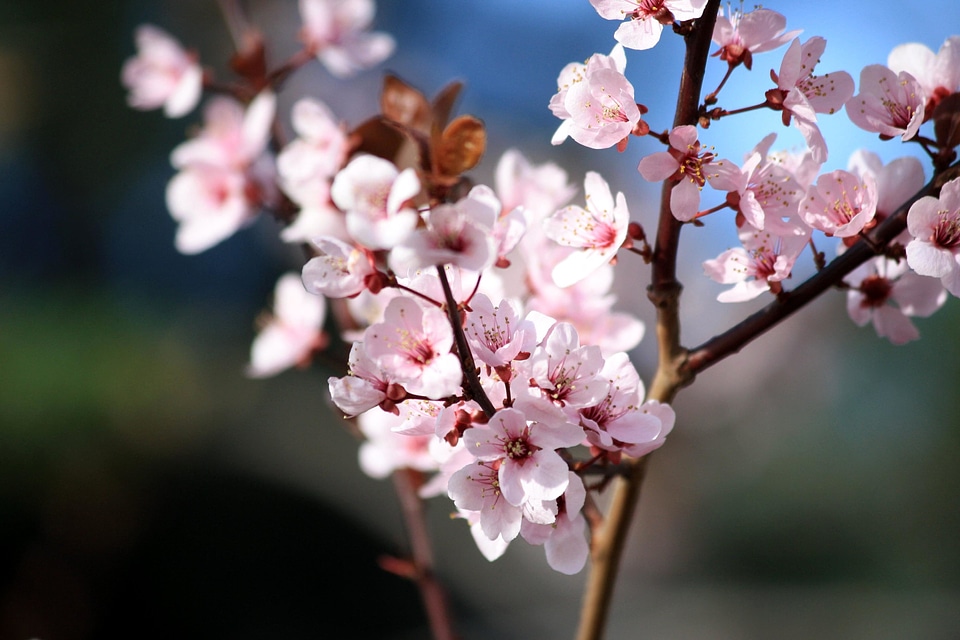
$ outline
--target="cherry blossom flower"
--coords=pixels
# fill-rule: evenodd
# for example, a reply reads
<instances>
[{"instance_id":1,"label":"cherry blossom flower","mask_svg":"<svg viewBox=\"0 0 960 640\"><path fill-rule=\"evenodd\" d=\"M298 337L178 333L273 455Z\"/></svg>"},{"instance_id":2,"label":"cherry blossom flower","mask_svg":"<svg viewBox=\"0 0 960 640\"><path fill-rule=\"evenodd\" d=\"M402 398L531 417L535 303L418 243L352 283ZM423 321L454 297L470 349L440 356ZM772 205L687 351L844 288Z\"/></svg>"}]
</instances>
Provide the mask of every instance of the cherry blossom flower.
<instances>
[{"instance_id":1,"label":"cherry blossom flower","mask_svg":"<svg viewBox=\"0 0 960 640\"><path fill-rule=\"evenodd\" d=\"M399 274L404 275L418 269L434 265L451 264L470 271L480 272L492 265L497 258L497 248L494 233L494 227L499 217L501 206L492 189L484 185L476 185L466 196L455 203L435 206L422 216L427 225L408 235L404 241L395 246L389 257L390 267Z\"/></svg>"},{"instance_id":2,"label":"cherry blossom flower","mask_svg":"<svg viewBox=\"0 0 960 640\"><path fill-rule=\"evenodd\" d=\"M634 88L619 70L605 66L599 66L588 62L583 79L570 85L565 95L564 106L572 119L568 134L577 142L589 148L602 149L617 145L631 134L640 121L641 114L634 97Z\"/></svg>"},{"instance_id":3,"label":"cherry blossom flower","mask_svg":"<svg viewBox=\"0 0 960 640\"><path fill-rule=\"evenodd\" d=\"M728 191L727 203L741 214L746 222L756 229L781 234L792 234L795 228L799 202L805 196L805 190L789 171L775 158L768 156L769 149L776 137L776 133L770 133L747 156L741 168L731 163L716 163L716 177L711 183L715 188Z\"/></svg>"},{"instance_id":4,"label":"cherry blossom flower","mask_svg":"<svg viewBox=\"0 0 960 640\"><path fill-rule=\"evenodd\" d=\"M549 106L553 114L563 121L550 141L555 145L561 144L567 137L572 137L579 143L592 148L607 148L619 142L629 134L640 119L639 107L633 101L633 88L623 75L626 64L626 57L622 45L616 45L609 55L594 54L584 63L570 63L563 68L558 78L558 92L551 98ZM604 80L612 80L613 93L602 84Z\"/></svg>"},{"instance_id":5,"label":"cherry blossom flower","mask_svg":"<svg viewBox=\"0 0 960 640\"><path fill-rule=\"evenodd\" d=\"M281 188L301 209L296 221L280 233L285 242L305 242L316 236L329 235L346 238L344 216L330 203L330 192L332 179L345 162L348 146L346 133L325 104L316 99L304 98L295 103L292 112L292 125L298 137L285 146L277 157L277 169Z\"/></svg>"},{"instance_id":6,"label":"cherry blossom flower","mask_svg":"<svg viewBox=\"0 0 960 640\"><path fill-rule=\"evenodd\" d=\"M360 467L368 476L378 479L388 478L397 469L408 468L423 471L435 471L439 465L430 448L431 444L435 439L431 436L414 436L397 433L393 428L403 419L387 412L377 410L364 413L358 417L357 424L365 439L360 446L358 454Z\"/></svg>"},{"instance_id":7,"label":"cherry blossom flower","mask_svg":"<svg viewBox=\"0 0 960 640\"><path fill-rule=\"evenodd\" d=\"M792 234L776 235L769 231L759 231L745 226L739 233L742 246L725 251L715 259L705 261L703 265L705 274L713 280L722 284L734 284L732 288L720 293L717 299L721 302L740 302L754 299L766 291L781 292L781 282L790 276L794 264L809 238L803 228L797 225Z\"/></svg>"},{"instance_id":8,"label":"cherry blossom flower","mask_svg":"<svg viewBox=\"0 0 960 640\"><path fill-rule=\"evenodd\" d=\"M179 224L175 239L175 246L180 253L191 254L200 253L224 240L251 221L257 210L248 197L248 180L242 173L217 167L200 165L181 171L172 178L166 189L166 203L171 215Z\"/></svg>"},{"instance_id":9,"label":"cherry blossom flower","mask_svg":"<svg viewBox=\"0 0 960 640\"><path fill-rule=\"evenodd\" d=\"M499 489L505 501L517 507L531 501L553 500L563 494L569 483L567 464L555 450L577 445L583 438L583 430L578 426L567 422L551 423L536 422L528 423L524 413L516 409L506 408L497 412L486 425L469 428L464 435L465 447L480 461L499 462L498 473Z\"/></svg>"},{"instance_id":10,"label":"cherry blossom flower","mask_svg":"<svg viewBox=\"0 0 960 640\"><path fill-rule=\"evenodd\" d=\"M573 325L565 322L558 322L551 329L529 361L531 383L539 388L543 396L560 407L568 406L574 409L591 405L600 400L606 392L607 382L600 374L604 361L598 346L592 345L581 346L579 337Z\"/></svg>"},{"instance_id":11,"label":"cherry blossom flower","mask_svg":"<svg viewBox=\"0 0 960 640\"><path fill-rule=\"evenodd\" d=\"M564 287L572 285L586 277L601 266L611 261L626 238L630 215L624 195L618 192L615 200L607 183L597 172L586 172L584 185L585 191L586 209L576 206L569 206L557 212L544 223L544 230L548 238L563 246L578 248L554 267L552 274L557 286Z\"/></svg>"},{"instance_id":12,"label":"cherry blossom flower","mask_svg":"<svg viewBox=\"0 0 960 640\"><path fill-rule=\"evenodd\" d=\"M803 136L813 153L814 160L822 164L827 158L827 146L817 124L816 113L832 114L837 111L852 97L854 90L854 79L845 71L833 72L814 77L813 72L825 48L826 40L821 37L813 37L801 45L798 38L793 41L785 54L778 74L771 72L771 76L778 88L767 92L768 103L783 109L783 121L786 126L792 120Z\"/></svg>"},{"instance_id":13,"label":"cherry blossom flower","mask_svg":"<svg viewBox=\"0 0 960 640\"><path fill-rule=\"evenodd\" d=\"M897 261L881 256L862 264L843 279L850 287L847 296L847 309L852 320L860 327L872 322L878 336L889 339L892 344L899 345L919 338L919 332L910 317L928 317L945 303L948 294L942 284L935 280L910 271L907 262L903 260Z\"/></svg>"},{"instance_id":14,"label":"cherry blossom flower","mask_svg":"<svg viewBox=\"0 0 960 640\"><path fill-rule=\"evenodd\" d=\"M327 380L331 397L335 405L348 417L353 417L384 403L387 399L392 382L387 375L367 353L363 342L354 342L348 357L348 375L340 378L331 377Z\"/></svg>"},{"instance_id":15,"label":"cherry blossom flower","mask_svg":"<svg viewBox=\"0 0 960 640\"><path fill-rule=\"evenodd\" d=\"M907 228L913 238L906 247L907 261L910 267L920 275L939 278L948 291L955 296L960 296L960 179L954 179L944 185L938 198L926 196L914 203L908 211L907 220Z\"/></svg>"},{"instance_id":16,"label":"cherry blossom flower","mask_svg":"<svg viewBox=\"0 0 960 640\"><path fill-rule=\"evenodd\" d=\"M960 36L951 36L945 40L936 54L925 45L918 43L907 43L895 47L888 56L887 65L894 73L908 72L918 82L923 89L926 102L925 109L925 118L930 118L936 105L945 97L960 90Z\"/></svg>"},{"instance_id":17,"label":"cherry blossom flower","mask_svg":"<svg viewBox=\"0 0 960 640\"><path fill-rule=\"evenodd\" d=\"M854 152L848 162L848 170L862 179L869 175L877 186L876 222L881 222L893 213L923 187L926 181L923 165L917 157L907 156L897 158L885 165L877 154L862 149ZM911 239L907 230L898 240L905 244Z\"/></svg>"},{"instance_id":18,"label":"cherry blossom flower","mask_svg":"<svg viewBox=\"0 0 960 640\"><path fill-rule=\"evenodd\" d=\"M376 272L373 262L373 256L367 250L353 246L333 237L314 238L311 244L318 254L306 263L302 270L303 284L308 292L333 298L340 298L354 296L366 288L366 278Z\"/></svg>"},{"instance_id":19,"label":"cherry blossom flower","mask_svg":"<svg viewBox=\"0 0 960 640\"><path fill-rule=\"evenodd\" d=\"M347 77L380 63L392 54L395 47L395 41L390 35L382 32L366 32L375 15L375 3L371 0L300 0L299 7L303 22L301 39L335 77Z\"/></svg>"},{"instance_id":20,"label":"cherry blossom flower","mask_svg":"<svg viewBox=\"0 0 960 640\"><path fill-rule=\"evenodd\" d=\"M589 546L586 539L586 522L581 512L586 496L586 492L581 479L572 472L569 472L569 483L567 489L559 502L563 502L553 524L539 524L525 519L521 525L521 535L529 544L544 545L548 565L553 569L566 575L576 574L583 568L589 555Z\"/></svg>"},{"instance_id":21,"label":"cherry blossom flower","mask_svg":"<svg viewBox=\"0 0 960 640\"><path fill-rule=\"evenodd\" d=\"M522 352L531 353L536 345L536 328L532 322L520 318L518 309L511 301L503 300L496 307L485 294L478 294L471 300L471 309L464 330L476 358L490 367L502 367L508 364Z\"/></svg>"},{"instance_id":22,"label":"cherry blossom flower","mask_svg":"<svg viewBox=\"0 0 960 640\"><path fill-rule=\"evenodd\" d=\"M195 108L201 97L203 81L203 71L194 55L186 52L174 38L161 29L152 25L142 25L135 30L135 39L138 51L136 56L127 60L121 71L121 80L129 91L128 104L133 108L147 110L163 107L166 116L173 118L183 116Z\"/></svg>"},{"instance_id":23,"label":"cherry blossom flower","mask_svg":"<svg viewBox=\"0 0 960 640\"><path fill-rule=\"evenodd\" d=\"M206 104L204 110L204 125L197 136L177 146L171 154L171 163L177 168L200 165L206 165L243 171L266 151L276 110L276 95L270 91L263 91L246 108L234 99L222 96L215 97Z\"/></svg>"},{"instance_id":24,"label":"cherry blossom flower","mask_svg":"<svg viewBox=\"0 0 960 640\"><path fill-rule=\"evenodd\" d=\"M715 179L719 175L710 168L716 157L711 150L703 148L698 140L697 127L690 125L684 125L675 128L669 135L670 150L661 152L657 152L642 158L638 166L638 170L646 181L659 182L668 179L677 183L671 191L670 201L671 211L679 221L688 221L693 219L699 211L700 193L705 184ZM718 160L717 164L728 162L728 160Z\"/></svg>"},{"instance_id":25,"label":"cherry blossom flower","mask_svg":"<svg viewBox=\"0 0 960 640\"><path fill-rule=\"evenodd\" d=\"M623 452L634 457L645 455L662 444L673 426L672 407L661 405L665 411L657 410L651 412L643 401L645 390L639 376L626 353L621 352L612 356L605 361L601 374L610 383L606 394L598 403L579 410L580 423L587 435L588 443L600 449L616 452Z\"/></svg>"},{"instance_id":26,"label":"cherry blossom flower","mask_svg":"<svg viewBox=\"0 0 960 640\"><path fill-rule=\"evenodd\" d=\"M171 179L166 192L167 205L173 218L179 223L175 241L177 249L183 253L192 254L202 252L222 241L253 220L261 204L273 202L276 198L274 160L265 150L275 111L276 97L271 91L260 93L246 109L230 98L216 98L208 103L204 113L204 126L197 137L181 144L171 153L171 163L181 171Z\"/></svg>"},{"instance_id":27,"label":"cherry blossom flower","mask_svg":"<svg viewBox=\"0 0 960 640\"><path fill-rule=\"evenodd\" d=\"M860 93L852 97L846 106L847 115L853 123L862 129L889 137L899 136L905 141L915 136L924 119L925 94L921 86L911 74L901 71L898 75L883 65L869 65L860 72Z\"/></svg>"},{"instance_id":28,"label":"cherry blossom flower","mask_svg":"<svg viewBox=\"0 0 960 640\"><path fill-rule=\"evenodd\" d=\"M861 232L873 219L876 213L877 195L876 183L871 175L865 175L862 179L851 173L843 170L837 170L820 176L815 186L811 187L800 206L800 215L808 225L831 236L842 238L851 238Z\"/></svg>"},{"instance_id":29,"label":"cherry blossom flower","mask_svg":"<svg viewBox=\"0 0 960 640\"><path fill-rule=\"evenodd\" d=\"M459 511L456 515L461 518L466 519L470 527L471 535L481 553L488 561L492 562L500 557L504 554L510 543L506 541L501 537L492 540L487 537L482 528L481 519L481 514L473 511Z\"/></svg>"},{"instance_id":30,"label":"cherry blossom flower","mask_svg":"<svg viewBox=\"0 0 960 640\"><path fill-rule=\"evenodd\" d=\"M304 288L297 273L287 273L278 280L275 291L273 313L252 344L250 362L246 370L248 376L256 378L271 377L292 366L308 362L312 351L324 345L322 326L326 313L325 299L308 293Z\"/></svg>"},{"instance_id":31,"label":"cherry blossom flower","mask_svg":"<svg viewBox=\"0 0 960 640\"><path fill-rule=\"evenodd\" d=\"M410 168L401 172L389 161L367 154L362 154L355 157L334 179L331 191L332 200L346 215L347 228L352 238L372 249L389 249L402 242L416 226L419 220L418 212L405 205L420 192L420 182L414 169Z\"/></svg>"},{"instance_id":32,"label":"cherry blossom flower","mask_svg":"<svg viewBox=\"0 0 960 640\"><path fill-rule=\"evenodd\" d=\"M657 44L662 34L663 26L700 17L706 4L706 0L591 0L591 4L604 19L619 20L627 19L617 30L614 36L616 40L628 48L639 50L649 49Z\"/></svg>"},{"instance_id":33,"label":"cherry blossom flower","mask_svg":"<svg viewBox=\"0 0 960 640\"><path fill-rule=\"evenodd\" d=\"M790 41L802 32L797 30L784 33L786 25L786 19L783 15L769 9L759 8L744 14L741 8L729 12L729 17L721 8L717 17L712 38L713 42L719 45L720 49L713 54L719 57L733 67L742 63L748 70L752 68L752 54L774 50Z\"/></svg>"},{"instance_id":34,"label":"cherry blossom flower","mask_svg":"<svg viewBox=\"0 0 960 640\"><path fill-rule=\"evenodd\" d=\"M384 321L368 328L364 335L364 342L367 353L390 378L404 385L408 392L430 398L443 398L458 393L461 387L462 374L459 359L451 352L453 337L446 315L436 307L424 308L409 298L398 297L391 300L384 312Z\"/></svg>"},{"instance_id":35,"label":"cherry blossom flower","mask_svg":"<svg viewBox=\"0 0 960 640\"><path fill-rule=\"evenodd\" d=\"M483 535L492 541L501 538L507 542L516 538L520 531L522 516L522 507L511 504L504 498L500 488L499 472L495 463L476 460L451 475L448 485L448 494L459 510L478 512L480 525Z\"/></svg>"},{"instance_id":36,"label":"cherry blossom flower","mask_svg":"<svg viewBox=\"0 0 960 640\"><path fill-rule=\"evenodd\" d=\"M520 208L524 211L528 229L537 228L544 219L569 202L577 190L569 183L566 171L554 163L534 165L517 149L508 149L500 158L495 171L495 191L505 212Z\"/></svg>"},{"instance_id":37,"label":"cherry blossom flower","mask_svg":"<svg viewBox=\"0 0 960 640\"><path fill-rule=\"evenodd\" d=\"M525 281L531 290L526 306L529 311L537 311L559 321L566 321L573 325L584 343L598 345L604 355L632 349L639 344L643 337L645 329L644 323L633 314L615 311L616 296L611 293L614 281L613 268L609 263L601 266L590 275L576 283L564 288L557 286L552 275L555 265L571 253L571 249L556 244L551 241L547 244L523 246L528 262Z\"/></svg>"}]
</instances>

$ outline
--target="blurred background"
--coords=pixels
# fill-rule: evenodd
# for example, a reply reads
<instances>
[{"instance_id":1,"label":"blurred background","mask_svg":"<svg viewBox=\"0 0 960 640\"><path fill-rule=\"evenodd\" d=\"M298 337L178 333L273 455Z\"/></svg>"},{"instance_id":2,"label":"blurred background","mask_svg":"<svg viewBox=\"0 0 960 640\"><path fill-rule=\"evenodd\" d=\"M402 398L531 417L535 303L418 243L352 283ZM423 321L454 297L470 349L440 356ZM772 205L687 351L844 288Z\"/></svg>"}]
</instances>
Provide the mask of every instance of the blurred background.
<instances>
[{"instance_id":1,"label":"blurred background","mask_svg":"<svg viewBox=\"0 0 960 640\"><path fill-rule=\"evenodd\" d=\"M427 635L415 590L377 567L378 558L407 549L391 484L366 478L356 466L356 444L328 408L323 367L253 382L242 375L256 323L279 274L302 267L302 254L277 240L278 225L266 218L198 257L173 250L174 224L164 206L170 152L199 121L199 111L177 121L127 108L118 70L134 52L132 29L147 21L172 33L221 76L231 44L215 2L108 0L95 3L0 1L0 640L126 638L421 638ZM919 325L923 340L896 348L848 320L843 294L836 291L708 372L677 398L678 427L653 458L614 604L609 638L956 638L960 624L960 307L955 300ZM373 113L385 69L432 95L453 78L467 83L460 110L485 119L491 138L476 179L488 182L501 152L516 145L534 162L556 161L579 186L586 170L596 169L628 197L634 219L653 228L656 193L634 169L652 143L634 139L624 154L548 143L557 122L546 108L562 66L611 49L616 25L600 18L586 0L462 3L421 0L380 0L375 26L396 36L399 51L384 65L349 81L336 81L316 64L296 74L281 96L281 115L303 94L322 98L351 125ZM429 505L440 575L450 588L463 638L571 638L585 577L554 574L538 549L518 543L492 565L477 552L464 523L448 521L452 506L440 498ZM882 63L895 45L916 40L934 49L960 29L960 8L951 0L904 4L860 0L833 4L782 2L767 7L788 15L788 27L829 41L818 72L846 69L857 79L864 64ZM685 231L682 255L684 343L697 344L758 307L715 303L720 286L703 279L700 264L737 241L717 224ZM681 55L680 41L668 34L653 52L628 52L627 72L655 130L670 125ZM775 148L796 148L801 138L770 112L748 122L719 122L701 138L737 162L769 130L783 131ZM297 49L299 16L293 0L263 0L246 3L278 62ZM831 155L825 170L844 168L852 150L867 145L887 161L912 150L859 131L840 113L822 120ZM732 109L760 101L784 49L755 57L753 73L735 73L720 103ZM643 265L625 256L618 271L621 305L651 322ZM634 355L642 376L649 380L654 354L649 336ZM714 65L704 85L716 86L724 65Z\"/></svg>"}]
</instances>

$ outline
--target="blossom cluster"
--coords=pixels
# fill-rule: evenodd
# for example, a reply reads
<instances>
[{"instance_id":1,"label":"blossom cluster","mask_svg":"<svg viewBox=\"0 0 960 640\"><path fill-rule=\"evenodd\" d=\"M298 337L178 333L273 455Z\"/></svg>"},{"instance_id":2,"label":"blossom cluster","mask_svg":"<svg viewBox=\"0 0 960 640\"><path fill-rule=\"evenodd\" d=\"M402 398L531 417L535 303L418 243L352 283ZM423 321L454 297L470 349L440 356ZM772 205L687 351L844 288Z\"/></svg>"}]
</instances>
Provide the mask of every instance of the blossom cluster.
<instances>
[{"instance_id":1,"label":"blossom cluster","mask_svg":"<svg viewBox=\"0 0 960 640\"><path fill-rule=\"evenodd\" d=\"M219 95L206 102L203 127L170 156L177 173L166 190L169 210L179 224L175 244L183 253L198 253L224 240L267 210L283 217L282 240L303 245L311 256L299 274L287 273L277 283L273 306L252 346L248 375L262 378L305 363L336 339L351 344L347 375L329 378L330 399L364 434L359 463L368 474L380 478L404 467L434 474L421 490L424 497L447 493L487 558L495 559L518 537L545 547L549 565L567 574L581 570L588 555L585 476L626 456L640 457L660 446L675 422L670 406L645 399L644 385L626 353L640 342L645 328L635 316L613 310L611 261L628 240L629 212L625 198L594 171L585 176L582 204L572 204L577 189L558 165L533 165L517 150L509 150L499 159L493 185L472 185L460 175L478 162L486 137L480 122L468 115L449 120L456 85L431 102L395 77L386 78L383 116L350 129L322 100L306 96L292 104L292 134L277 145L277 94L267 83L248 97ZM367 33L374 5L367 0L301 0L303 58L316 58L338 77L381 61L393 48L389 35ZM135 108L167 107L168 116L184 115L200 97L198 78L213 82L194 57L154 26L138 31L139 55L127 63L123 76ZM627 108L625 137L640 119L631 93L611 97ZM328 308L338 308L340 324L331 336L326 329ZM387 131L400 131L406 140L382 150Z\"/></svg>"},{"instance_id":2,"label":"blossom cluster","mask_svg":"<svg viewBox=\"0 0 960 640\"><path fill-rule=\"evenodd\" d=\"M330 400L365 436L359 455L363 471L378 478L405 468L429 474L420 496L448 495L485 556L495 560L516 537L545 547L548 564L564 573L578 573L588 557L589 476L614 472L623 457L638 459L662 445L676 420L671 406L645 397L645 387L627 353L641 341L645 327L635 316L614 310L613 265L622 249L652 259L644 230L632 219L626 198L594 170L584 175L582 197L559 165L533 164L515 148L499 157L492 184L476 184L464 174L476 167L487 149L484 124L472 115L451 116L460 86L454 82L430 100L395 76L385 77L380 115L361 123L347 123L319 98L303 97L293 102L288 133L276 111L283 78L313 59L339 79L378 64L394 51L392 36L371 30L374 0L299 0L302 50L278 68L268 71L262 38L249 37L232 64L241 81L224 86L172 37L150 25L136 31L138 54L123 66L130 106L183 117L199 104L205 88L218 93L204 105L202 128L173 151L166 203L178 226L175 243L181 253L199 253L219 244L267 211L284 224L280 237L310 254L301 271L280 277L273 306L252 346L248 375L262 378L308 362L332 343L350 345L346 374L328 378ZM827 41L786 30L786 17L770 9L730 10L718 16L712 37L728 75L701 104L698 122L657 131L626 74L627 51L655 47L667 25L683 34L703 13L706 0L589 0L603 19L621 20L611 51L563 67L548 108L561 122L551 141L558 145L569 138L590 149L624 148L632 136L662 145L638 161L639 176L670 188L668 220L702 226L709 215L731 209L740 244L703 263L706 276L729 287L717 297L722 302L750 301L767 292L782 297L797 260L808 247L819 266L825 258L815 247L815 234L838 239L837 252L845 251L900 209L926 182L923 164L909 155L884 164L873 152L858 151L843 170L822 171L829 153L817 119L844 109L852 123L887 140L895 137L921 145L939 171L955 159L957 95L960 85L960 37L950 37L937 54L918 43L894 48L886 65L870 65L860 72L859 92L846 70L815 75ZM850 317L897 344L919 337L911 318L929 316L960 290L960 179L911 206L903 233L845 279ZM766 133L740 162L724 158L699 138L714 123L758 109L775 110L801 133L808 147L800 154L773 150L777 133ZM729 110L716 106L725 80L737 68L753 69L757 55L787 46L770 87L755 105ZM703 206L705 187L716 197L716 206ZM933 139L920 128L932 121Z\"/></svg>"},{"instance_id":3,"label":"blossom cluster","mask_svg":"<svg viewBox=\"0 0 960 640\"><path fill-rule=\"evenodd\" d=\"M960 90L960 36L949 37L937 53L920 44L899 45L890 53L887 65L870 65L862 70L857 94L852 76L844 70L817 75L819 61L826 48L826 39L814 36L802 42L797 31L787 32L785 16L769 9L720 11L713 33L715 55L728 64L727 76L740 65L751 70L755 54L771 51L789 43L778 70L769 72L774 85L755 106L731 111L714 106L723 83L703 102L699 126L759 108L780 111L784 125L794 124L808 144L803 153L771 152L777 134L769 132L740 162L720 157L714 148L702 144L697 125L681 125L657 135L640 117L648 108L630 104L636 91L625 75L625 48L646 49L658 42L663 27L699 17L705 3L689 1L590 0L599 14L606 19L625 19L615 34L618 43L609 55L595 54L584 64L570 64L561 71L550 108L562 122L552 142L559 144L568 137L590 148L625 147L629 135L657 137L667 148L642 157L637 168L644 180L671 184L670 209L677 221L703 223L706 216L727 208L733 210L740 244L703 263L706 276L731 287L718 295L719 302L747 302L767 292L779 295L805 248L822 261L815 248L815 234L840 239L840 252L884 220L925 185L924 167L914 156L904 156L884 165L876 154L861 150L851 157L846 169L821 172L829 153L817 117L845 109L852 123L885 139L919 142L934 159L949 158L956 143L938 139L942 156L936 157L933 141L919 134L921 125L932 120L942 101ZM929 315L943 304L947 291L958 291L954 208L932 210L928 203L911 211L908 229L896 242L900 250L892 249L847 277L850 316L860 326L872 320L879 334L899 345L920 336L910 317ZM709 186L717 195L717 206L702 206L704 187ZM941 285L919 275L940 278Z\"/></svg>"},{"instance_id":4,"label":"blossom cluster","mask_svg":"<svg viewBox=\"0 0 960 640\"><path fill-rule=\"evenodd\" d=\"M611 256L625 239L628 216L622 194L613 197L605 180L591 172L585 180L587 207L564 206L574 192L563 171L553 165L533 166L514 149L499 162L495 189L479 184L455 202L416 207L422 184L413 169L400 170L387 160L358 153L334 178L333 199L346 217L346 236L320 236L311 241L316 255L302 268L306 290L331 298L347 298L354 325L348 376L330 378L330 398L348 417L356 417L367 441L361 446L361 466L378 478L404 467L436 472L424 495L446 492L471 527L479 547L492 560L518 535L535 544L545 544L549 565L567 574L579 571L588 556L582 508L586 493L572 449L590 451L594 463L618 463L622 454L638 457L660 446L675 421L671 407L644 399L644 386L625 352L638 344L644 330L640 321L625 314L610 314Z\"/></svg>"}]
</instances>

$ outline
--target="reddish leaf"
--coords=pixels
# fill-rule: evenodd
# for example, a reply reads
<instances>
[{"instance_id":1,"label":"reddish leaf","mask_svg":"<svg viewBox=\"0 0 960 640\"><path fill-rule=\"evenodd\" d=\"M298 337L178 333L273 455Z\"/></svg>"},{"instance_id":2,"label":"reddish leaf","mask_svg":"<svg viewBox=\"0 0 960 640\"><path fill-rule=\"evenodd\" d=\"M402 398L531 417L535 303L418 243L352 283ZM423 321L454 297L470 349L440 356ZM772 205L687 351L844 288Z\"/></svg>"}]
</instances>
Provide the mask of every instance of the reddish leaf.
<instances>
[{"instance_id":1,"label":"reddish leaf","mask_svg":"<svg viewBox=\"0 0 960 640\"><path fill-rule=\"evenodd\" d=\"M384 117L410 128L429 133L432 116L431 107L424 95L395 76L388 75L385 79L383 91L381 97L381 110Z\"/></svg>"},{"instance_id":2,"label":"reddish leaf","mask_svg":"<svg viewBox=\"0 0 960 640\"><path fill-rule=\"evenodd\" d=\"M434 151L435 157L435 164L434 169L443 176L456 176L476 166L480 160L485 150L486 140L485 128L481 121L473 116L464 115L455 119L444 131Z\"/></svg>"}]
</instances>

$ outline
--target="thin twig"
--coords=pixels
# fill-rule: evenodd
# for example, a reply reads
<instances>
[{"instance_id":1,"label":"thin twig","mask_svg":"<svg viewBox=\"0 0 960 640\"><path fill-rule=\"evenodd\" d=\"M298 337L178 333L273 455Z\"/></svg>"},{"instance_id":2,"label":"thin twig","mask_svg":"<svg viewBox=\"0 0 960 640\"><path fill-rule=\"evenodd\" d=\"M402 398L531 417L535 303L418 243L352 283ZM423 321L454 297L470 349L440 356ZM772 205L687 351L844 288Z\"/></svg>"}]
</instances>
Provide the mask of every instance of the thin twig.
<instances>
[{"instance_id":1,"label":"thin twig","mask_svg":"<svg viewBox=\"0 0 960 640\"><path fill-rule=\"evenodd\" d=\"M459 308L453 296L452 291L443 266L438 264L437 269L439 278L445 295L447 315L454 335L456 348L460 359L463 376L464 391L473 400L479 404L484 413L489 418L494 416L497 410L487 396L480 382L477 368L463 330L462 321Z\"/></svg>"}]
</instances>

